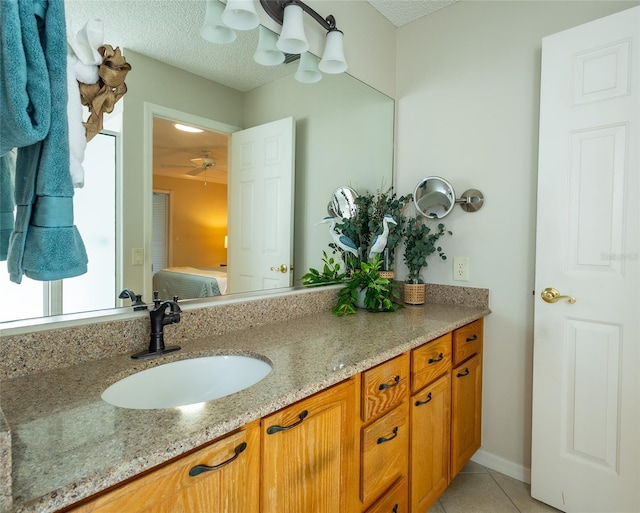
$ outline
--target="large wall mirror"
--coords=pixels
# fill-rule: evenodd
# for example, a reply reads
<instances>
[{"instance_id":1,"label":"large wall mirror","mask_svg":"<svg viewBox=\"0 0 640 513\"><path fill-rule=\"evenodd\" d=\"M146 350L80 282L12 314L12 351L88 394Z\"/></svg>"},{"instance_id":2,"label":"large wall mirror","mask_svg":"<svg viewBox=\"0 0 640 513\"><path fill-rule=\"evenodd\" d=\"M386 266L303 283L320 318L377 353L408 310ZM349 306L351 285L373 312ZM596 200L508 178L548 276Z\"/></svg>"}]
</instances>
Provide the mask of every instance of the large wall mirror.
<instances>
[{"instance_id":1,"label":"large wall mirror","mask_svg":"<svg viewBox=\"0 0 640 513\"><path fill-rule=\"evenodd\" d=\"M105 43L121 47L132 69L127 78L128 91L121 103L120 129L108 125L119 141L115 146L118 175L116 188L115 257L115 287L106 293L109 306L131 312L129 300L116 297L122 288L131 288L150 303L153 284L153 191L170 193L175 198L171 208L170 253L167 266L205 268L215 272L225 272L223 264L234 265L228 261L229 249L224 247L227 230L226 178L231 169L219 154L222 140L237 131L292 117L295 123L293 216L289 221L293 228L292 274L286 286L299 285L299 277L311 267L317 267L331 239L325 225L316 225L327 213L327 203L338 186L349 186L358 191L384 189L392 186L394 118L394 100L347 74L325 76L315 84L299 84L294 77L297 61L268 70L252 61L257 34L240 34L235 48L214 46L198 35L205 13L205 1L105 1L65 0L67 15L76 32L88 19L101 18L105 25ZM167 132L176 121L212 132L214 142L187 144L184 149L169 148ZM214 199L197 199L215 206L206 212L207 235L188 212L188 202L177 202L178 196L195 198L189 188L216 190ZM189 235L204 243L194 249L182 243ZM91 181L91 170L86 170L86 181ZM42 318L31 322L42 326ZM187 53L196 59L182 59Z\"/></svg>"}]
</instances>

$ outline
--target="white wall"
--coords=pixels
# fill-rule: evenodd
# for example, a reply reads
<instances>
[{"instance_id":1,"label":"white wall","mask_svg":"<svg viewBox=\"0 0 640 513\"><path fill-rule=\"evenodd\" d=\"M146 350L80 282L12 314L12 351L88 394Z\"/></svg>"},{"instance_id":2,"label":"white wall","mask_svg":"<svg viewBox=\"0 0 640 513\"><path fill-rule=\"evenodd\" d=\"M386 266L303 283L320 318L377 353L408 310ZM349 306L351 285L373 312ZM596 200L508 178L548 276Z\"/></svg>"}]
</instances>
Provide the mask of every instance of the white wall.
<instances>
[{"instance_id":1,"label":"white wall","mask_svg":"<svg viewBox=\"0 0 640 513\"><path fill-rule=\"evenodd\" d=\"M450 259L445 262L433 260L425 274L428 282L489 288L492 313L486 320L485 341L482 448L477 459L514 477L529 480L530 456L534 258L540 58L541 37L632 6L639 2L601 1L496 1L465 0L398 29L396 73L397 121L397 185L399 193L411 192L422 177L441 175L452 183L458 195L468 188L477 188L485 194L485 206L478 212L470 215L458 207L444 222L454 235L442 242ZM468 256L470 260L470 281L452 282L452 256Z\"/></svg>"}]
</instances>

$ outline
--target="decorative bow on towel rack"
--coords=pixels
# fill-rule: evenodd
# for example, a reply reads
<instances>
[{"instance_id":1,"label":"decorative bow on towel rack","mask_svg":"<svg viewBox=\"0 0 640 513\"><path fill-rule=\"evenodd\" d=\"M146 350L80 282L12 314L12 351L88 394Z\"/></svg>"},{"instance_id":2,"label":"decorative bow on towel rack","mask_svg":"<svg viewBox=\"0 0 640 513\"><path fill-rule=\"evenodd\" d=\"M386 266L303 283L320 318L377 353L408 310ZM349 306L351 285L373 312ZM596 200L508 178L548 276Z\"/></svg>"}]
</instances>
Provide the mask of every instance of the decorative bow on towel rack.
<instances>
[{"instance_id":1,"label":"decorative bow on towel rack","mask_svg":"<svg viewBox=\"0 0 640 513\"><path fill-rule=\"evenodd\" d=\"M79 83L81 103L89 108L90 116L84 124L86 132L86 138L88 142L103 129L103 113L111 113L116 103L127 91L125 80L127 73L131 70L131 66L122 55L118 47L114 48L109 45L103 45L97 50L104 59L98 70L99 80L94 84Z\"/></svg>"}]
</instances>

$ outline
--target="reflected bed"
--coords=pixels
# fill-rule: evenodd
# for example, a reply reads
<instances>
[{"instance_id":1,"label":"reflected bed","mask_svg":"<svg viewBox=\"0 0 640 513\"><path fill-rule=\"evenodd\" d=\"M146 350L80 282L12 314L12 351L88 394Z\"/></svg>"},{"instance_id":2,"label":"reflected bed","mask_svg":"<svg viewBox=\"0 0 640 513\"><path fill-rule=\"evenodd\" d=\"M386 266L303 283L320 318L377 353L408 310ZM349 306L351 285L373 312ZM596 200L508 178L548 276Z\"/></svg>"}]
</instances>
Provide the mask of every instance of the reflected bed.
<instances>
[{"instance_id":1,"label":"reflected bed","mask_svg":"<svg viewBox=\"0 0 640 513\"><path fill-rule=\"evenodd\" d=\"M222 295L226 293L227 285L227 273L216 268L172 267L160 270L153 275L153 290L158 292L161 299L169 299L177 295L180 299L189 299L216 296Z\"/></svg>"}]
</instances>

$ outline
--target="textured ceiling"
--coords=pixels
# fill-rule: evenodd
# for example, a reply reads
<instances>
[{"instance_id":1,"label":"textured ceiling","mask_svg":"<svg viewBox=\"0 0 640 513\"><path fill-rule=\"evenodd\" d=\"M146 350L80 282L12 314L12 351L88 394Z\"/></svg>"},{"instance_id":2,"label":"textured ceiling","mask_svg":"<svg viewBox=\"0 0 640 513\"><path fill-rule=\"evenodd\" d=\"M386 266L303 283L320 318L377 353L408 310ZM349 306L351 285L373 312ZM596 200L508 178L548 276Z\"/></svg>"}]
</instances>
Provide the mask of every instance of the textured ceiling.
<instances>
[{"instance_id":1,"label":"textured ceiling","mask_svg":"<svg viewBox=\"0 0 640 513\"><path fill-rule=\"evenodd\" d=\"M397 27L399 27L437 11L454 3L460 0L366 0L386 18Z\"/></svg>"},{"instance_id":2,"label":"textured ceiling","mask_svg":"<svg viewBox=\"0 0 640 513\"><path fill-rule=\"evenodd\" d=\"M123 48L128 49L244 92L296 71L297 63L273 67L261 66L246 56L252 56L257 44L257 30L238 32L238 38L233 44L217 45L208 42L198 35L205 16L206 0L65 0L67 20L74 32L79 31L89 19L101 19L104 24L104 43Z\"/></svg>"},{"instance_id":3,"label":"textured ceiling","mask_svg":"<svg viewBox=\"0 0 640 513\"><path fill-rule=\"evenodd\" d=\"M261 66L248 57L254 53L257 43L257 30L238 32L238 38L233 44L219 45L210 43L201 38L199 33L205 14L206 0L65 0L66 17L74 32L79 31L89 19L101 19L104 24L104 43L131 50L241 91L245 92L295 71L298 62L273 67ZM454 2L456 0L366 0L395 25L400 26L438 10Z\"/></svg>"}]
</instances>

